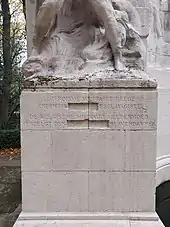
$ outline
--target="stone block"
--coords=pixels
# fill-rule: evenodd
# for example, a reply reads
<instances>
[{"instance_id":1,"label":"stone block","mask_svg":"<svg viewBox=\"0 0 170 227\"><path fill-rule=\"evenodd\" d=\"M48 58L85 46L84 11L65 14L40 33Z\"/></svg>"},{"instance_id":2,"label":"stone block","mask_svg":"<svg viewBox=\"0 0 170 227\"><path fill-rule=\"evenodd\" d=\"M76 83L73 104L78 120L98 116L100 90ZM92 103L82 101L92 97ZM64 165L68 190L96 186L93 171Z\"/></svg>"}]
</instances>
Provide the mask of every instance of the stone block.
<instances>
[{"instance_id":1,"label":"stone block","mask_svg":"<svg viewBox=\"0 0 170 227\"><path fill-rule=\"evenodd\" d=\"M168 12L169 10L169 6L168 2L169 4L168 0L165 0L161 2L160 6L160 10L164 12Z\"/></svg>"},{"instance_id":2,"label":"stone block","mask_svg":"<svg viewBox=\"0 0 170 227\"><path fill-rule=\"evenodd\" d=\"M108 221L110 220L94 221L90 221L86 220L80 221L82 220L70 221L65 221L47 220L49 221L43 220L26 221L22 220L24 221L18 221L20 222L16 223L14 227L51 227L130 227L130 225L129 221L125 220L116 220Z\"/></svg>"},{"instance_id":3,"label":"stone block","mask_svg":"<svg viewBox=\"0 0 170 227\"><path fill-rule=\"evenodd\" d=\"M162 48L162 54L164 55L168 55L170 58L170 43L163 43Z\"/></svg>"},{"instance_id":4,"label":"stone block","mask_svg":"<svg viewBox=\"0 0 170 227\"><path fill-rule=\"evenodd\" d=\"M137 7L136 8L140 16L141 22L141 30L142 34L143 34L147 35L145 34L149 33L149 26L148 19L150 22L151 18L151 13L149 7L147 5L147 0L146 2L140 1L138 1L139 6ZM144 4L146 3L146 4L144 7L143 4Z\"/></svg>"},{"instance_id":5,"label":"stone block","mask_svg":"<svg viewBox=\"0 0 170 227\"><path fill-rule=\"evenodd\" d=\"M154 91L144 91L146 92L138 91L127 91L122 93L122 91L102 91L90 90L89 93L85 90L81 91L80 90L74 91L62 91L58 90L53 92L32 92L26 91L22 93L21 102L21 124L22 130L38 130L79 129L125 129L134 130L138 129L147 130L156 130L157 104L156 99L158 94Z\"/></svg>"},{"instance_id":6,"label":"stone block","mask_svg":"<svg viewBox=\"0 0 170 227\"><path fill-rule=\"evenodd\" d=\"M156 126L157 112L157 93L154 91L123 91L125 92L119 91L101 91L91 90L89 93L89 102L96 105L96 109L89 107L89 121L94 122L99 122L103 121L109 125L106 128L113 130L127 129L125 130L156 130L157 124ZM89 124L89 128L91 129L95 128Z\"/></svg>"},{"instance_id":7,"label":"stone block","mask_svg":"<svg viewBox=\"0 0 170 227\"><path fill-rule=\"evenodd\" d=\"M88 124L81 125L84 120L85 122L88 118L88 95L87 91L82 89L81 91L62 91L64 90L52 91L40 92L23 91L21 97L21 128L24 130L47 130L64 129L68 129L68 120L71 124L72 121L80 121L80 128L88 128ZM76 126L79 127L79 124Z\"/></svg>"},{"instance_id":8,"label":"stone block","mask_svg":"<svg viewBox=\"0 0 170 227\"><path fill-rule=\"evenodd\" d=\"M162 135L164 134L168 135L169 133L169 127L170 109L170 89L166 89L164 88L159 90L158 103L159 101L158 116L158 122L159 126L158 131L158 135L162 134ZM169 82L170 82L169 78L164 78L164 80L168 87ZM166 77L169 77L169 71L168 74L167 73ZM161 75L162 77L162 74Z\"/></svg>"},{"instance_id":9,"label":"stone block","mask_svg":"<svg viewBox=\"0 0 170 227\"><path fill-rule=\"evenodd\" d=\"M152 171L154 172L156 168L156 132L148 131L142 131L144 132L136 131L130 131L126 132L126 143L125 141L126 146L126 150L125 155L126 153L125 162L125 171Z\"/></svg>"},{"instance_id":10,"label":"stone block","mask_svg":"<svg viewBox=\"0 0 170 227\"><path fill-rule=\"evenodd\" d=\"M160 56L159 56L157 61L160 63L161 67L169 69L170 68L169 64L170 60L170 56L168 55L162 55ZM169 39L170 41L170 38Z\"/></svg>"},{"instance_id":11,"label":"stone block","mask_svg":"<svg viewBox=\"0 0 170 227\"><path fill-rule=\"evenodd\" d=\"M157 157L166 156L168 156L170 154L169 150L170 146L170 132L169 134L165 134L161 133L163 134L158 134L157 141Z\"/></svg>"},{"instance_id":12,"label":"stone block","mask_svg":"<svg viewBox=\"0 0 170 227\"><path fill-rule=\"evenodd\" d=\"M52 170L52 162L53 164L52 155L52 139L51 132L46 131L22 131L22 137L21 141L22 145L22 171L48 171Z\"/></svg>"},{"instance_id":13,"label":"stone block","mask_svg":"<svg viewBox=\"0 0 170 227\"><path fill-rule=\"evenodd\" d=\"M55 172L39 172L32 173L24 172L23 175L23 191L22 189L23 204L22 208L23 212L65 212L83 212L88 211L88 177L87 173L83 173Z\"/></svg>"},{"instance_id":14,"label":"stone block","mask_svg":"<svg viewBox=\"0 0 170 227\"><path fill-rule=\"evenodd\" d=\"M30 213L26 213L22 212L19 217L14 227L43 227L47 226L54 227L58 226L63 227L119 227L131 227L131 225L133 225L137 226L137 222L140 226L145 227L145 223L147 227L163 227L162 224L159 219L155 212L143 213L137 212L136 214L135 212L131 213L117 213L119 212L111 213L96 213L92 212L84 213L55 213L57 212L49 213L38 213L34 214Z\"/></svg>"},{"instance_id":15,"label":"stone block","mask_svg":"<svg viewBox=\"0 0 170 227\"><path fill-rule=\"evenodd\" d=\"M161 221L160 220L158 221L141 221L138 220L134 221L130 221L130 227L165 227Z\"/></svg>"},{"instance_id":16,"label":"stone block","mask_svg":"<svg viewBox=\"0 0 170 227\"><path fill-rule=\"evenodd\" d=\"M113 171L124 170L125 156L125 132L116 131L104 131L100 130L96 131L71 130L69 131L56 131L52 132L53 144L53 170L62 171L75 171L79 170L94 171Z\"/></svg>"},{"instance_id":17,"label":"stone block","mask_svg":"<svg viewBox=\"0 0 170 227\"><path fill-rule=\"evenodd\" d=\"M165 10L164 15L164 21L163 19L164 23L164 30L166 31L170 31L170 26L169 22L170 18L170 14L168 10L167 13Z\"/></svg>"},{"instance_id":18,"label":"stone block","mask_svg":"<svg viewBox=\"0 0 170 227\"><path fill-rule=\"evenodd\" d=\"M155 209L154 203L155 183L155 173L149 172L117 172L103 173L97 172L99 173L89 173L89 211L92 212L153 212Z\"/></svg>"}]
</instances>

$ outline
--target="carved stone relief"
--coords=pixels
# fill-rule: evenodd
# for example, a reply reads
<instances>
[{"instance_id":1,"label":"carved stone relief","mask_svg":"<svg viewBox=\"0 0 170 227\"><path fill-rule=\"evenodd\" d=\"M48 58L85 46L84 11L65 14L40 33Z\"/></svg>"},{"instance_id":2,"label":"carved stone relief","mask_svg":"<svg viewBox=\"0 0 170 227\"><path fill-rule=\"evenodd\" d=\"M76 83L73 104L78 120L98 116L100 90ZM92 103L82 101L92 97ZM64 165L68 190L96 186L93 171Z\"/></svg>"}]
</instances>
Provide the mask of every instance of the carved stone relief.
<instances>
[{"instance_id":1,"label":"carved stone relief","mask_svg":"<svg viewBox=\"0 0 170 227\"><path fill-rule=\"evenodd\" d=\"M107 69L114 70L125 70L130 67L137 69L143 70L145 65L144 58L145 60L146 51L142 39L147 37L147 33L142 32L140 17L135 7L128 0L106 0L102 1L96 0L68 0L45 0L44 2L41 0L37 2L36 9L41 5L35 24L35 30L33 40L33 47L30 58L26 62L23 67L26 76L46 75L67 74L94 73L97 71L103 71ZM36 16L36 10L34 12ZM35 4L35 2L30 4Z\"/></svg>"},{"instance_id":2,"label":"carved stone relief","mask_svg":"<svg viewBox=\"0 0 170 227\"><path fill-rule=\"evenodd\" d=\"M153 22L157 22L156 23L152 23L152 25L149 38L148 39L148 60L151 65L160 66L164 68L169 68L170 66L170 27L169 20L170 22L169 0L159 0L161 1L156 1L153 3L155 8L153 16Z\"/></svg>"},{"instance_id":3,"label":"carved stone relief","mask_svg":"<svg viewBox=\"0 0 170 227\"><path fill-rule=\"evenodd\" d=\"M115 13L117 17L117 23L119 30L117 32L121 38L119 39L119 43L121 47L123 57L123 61L124 65L133 67L140 66L143 70L147 64L156 66L169 67L170 55L170 0L129 0L129 1L136 10L130 15L128 11L128 18L126 13L126 5L128 1L116 0L111 0ZM49 65L56 60L52 59L47 63L47 59L42 61L42 52L39 57L39 59L36 55L36 60L39 64L35 63L35 51L34 53L31 51L32 47L32 38L35 25L36 15L38 11L44 0L27 0L27 12L29 11L27 20L28 34L28 54L31 55L30 63L28 60L24 67L27 76L33 75L41 69L48 68L48 64ZM96 34L97 39L101 38L100 39L99 46L101 45L105 46L105 49L100 49L100 57L104 50L106 56L104 67L107 68L114 69L112 59L114 55L109 47L108 49L109 43L105 36L105 30L101 27L102 35ZM93 63L91 63L89 69L87 66L88 65L86 60L79 59L78 62L79 67L76 65L73 71L74 71L76 67L78 68L78 73L85 65L91 72L91 68L97 68L94 70L101 70L101 58L100 61L100 67L95 64L93 58ZM136 36L133 40L133 44L131 43L132 39L129 37L130 42L127 42L127 29L129 24L133 26L138 32L142 36L135 35L136 33L132 34ZM89 54L94 53L94 50L98 52L95 48L97 44L96 42L95 45L87 45L85 52L89 58ZM75 64L76 59L71 55L72 60L66 63L68 69L70 64L72 65ZM57 73L70 73L70 70L56 70ZM133 57L129 55L134 54L134 47L135 51L139 52L138 57L141 53L141 57L136 58L135 53ZM55 57L57 57L59 62L60 54L57 52ZM63 41L57 45L60 46L65 45ZM123 44L126 47L124 52ZM121 22L125 20L126 22L126 27L124 22ZM62 52L61 48L59 48L59 52ZM45 73L50 70L44 70ZM43 68L42 65L47 65ZM146 56L146 51L147 53L147 59ZM52 39L54 40L54 36ZM56 65L58 64L56 61Z\"/></svg>"}]
</instances>

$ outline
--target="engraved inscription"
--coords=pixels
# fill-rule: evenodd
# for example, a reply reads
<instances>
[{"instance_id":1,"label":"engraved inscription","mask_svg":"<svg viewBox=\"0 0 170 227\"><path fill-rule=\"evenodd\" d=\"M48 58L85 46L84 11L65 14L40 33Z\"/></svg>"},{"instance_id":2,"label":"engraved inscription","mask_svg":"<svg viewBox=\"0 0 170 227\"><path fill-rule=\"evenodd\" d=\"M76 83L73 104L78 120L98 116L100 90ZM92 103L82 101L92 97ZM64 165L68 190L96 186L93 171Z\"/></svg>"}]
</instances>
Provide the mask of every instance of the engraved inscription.
<instances>
[{"instance_id":1,"label":"engraved inscription","mask_svg":"<svg viewBox=\"0 0 170 227\"><path fill-rule=\"evenodd\" d=\"M33 95L24 97L23 104L23 112L22 125L23 129L61 129L79 128L80 129L91 129L96 128L116 130L117 129L156 129L156 119L157 115L156 100L155 102L156 97L155 93L149 92L111 92L89 92L89 96L86 92L68 92L62 91L64 92L39 93L35 93L35 100L33 99Z\"/></svg>"},{"instance_id":2,"label":"engraved inscription","mask_svg":"<svg viewBox=\"0 0 170 227\"><path fill-rule=\"evenodd\" d=\"M156 122L154 121L146 121L142 122L142 121L137 122L133 121L132 122L128 121L110 121L109 124L110 127L120 127L124 128L129 127L142 127L146 126L147 127L156 128Z\"/></svg>"},{"instance_id":3,"label":"engraved inscription","mask_svg":"<svg viewBox=\"0 0 170 227\"><path fill-rule=\"evenodd\" d=\"M60 95L53 93L55 94L45 94L41 96L41 100L40 100L43 104L44 102L57 103L64 103L62 102L69 103L75 103L88 102L88 96L86 95L81 95L81 93L78 94L74 96L74 95L70 93L69 95Z\"/></svg>"},{"instance_id":4,"label":"engraved inscription","mask_svg":"<svg viewBox=\"0 0 170 227\"><path fill-rule=\"evenodd\" d=\"M149 118L150 117L146 114L112 114L114 115L107 113L100 114L96 113L91 113L90 116L90 120L93 120L91 119L95 120L99 119L106 120L104 119L114 120L118 120L122 119L129 120L141 120L139 119L145 120Z\"/></svg>"},{"instance_id":5,"label":"engraved inscription","mask_svg":"<svg viewBox=\"0 0 170 227\"><path fill-rule=\"evenodd\" d=\"M116 96L118 95L113 96L109 95L105 95L101 94L101 96L97 95L94 95L92 94L89 99L90 102L98 102L100 103L111 102L115 103L113 102L130 102L143 101L145 99L144 95L137 96L133 95L128 95L130 96L124 95L120 95Z\"/></svg>"},{"instance_id":6,"label":"engraved inscription","mask_svg":"<svg viewBox=\"0 0 170 227\"><path fill-rule=\"evenodd\" d=\"M33 113L28 114L28 118L31 120L40 120L38 119L51 120L49 121L54 120L60 121L63 120L74 120L81 119L79 120L83 119L81 120L87 119L88 114L87 116L86 112L84 113L79 113L75 112L75 113L68 112L66 113L57 113L51 114L47 113L31 114Z\"/></svg>"},{"instance_id":7,"label":"engraved inscription","mask_svg":"<svg viewBox=\"0 0 170 227\"><path fill-rule=\"evenodd\" d=\"M99 129L109 128L109 121L105 121L99 120L94 121L84 120L85 121L81 120L83 121L79 120L68 120L67 123L68 128L72 129L76 128L80 128L80 129L84 128L88 129L92 129L101 128Z\"/></svg>"},{"instance_id":8,"label":"engraved inscription","mask_svg":"<svg viewBox=\"0 0 170 227\"><path fill-rule=\"evenodd\" d=\"M26 120L23 124L23 128L32 129L32 128L35 129L46 129L48 130L57 128L60 129L66 128L67 126L66 122L62 121L53 121L41 119L39 120Z\"/></svg>"},{"instance_id":9,"label":"engraved inscription","mask_svg":"<svg viewBox=\"0 0 170 227\"><path fill-rule=\"evenodd\" d=\"M98 121L100 120L105 121L109 120L109 128L113 130L116 129L147 129L156 130L156 110L157 112L156 105L156 93L150 92L121 92L106 92L94 91L89 94L89 98L90 102L98 102L98 110L89 109L89 121Z\"/></svg>"},{"instance_id":10,"label":"engraved inscription","mask_svg":"<svg viewBox=\"0 0 170 227\"><path fill-rule=\"evenodd\" d=\"M44 103L39 105L40 108L48 110L49 109L67 109L68 107L68 105L66 104L60 104L48 103Z\"/></svg>"},{"instance_id":11,"label":"engraved inscription","mask_svg":"<svg viewBox=\"0 0 170 227\"><path fill-rule=\"evenodd\" d=\"M22 127L25 129L50 129L66 129L68 128L67 121L82 121L88 120L88 114L86 111L82 112L77 111L76 113L74 110L74 113L69 112L63 113L44 113L46 112L40 113L42 112L34 114L32 113L28 113L25 121L23 121Z\"/></svg>"},{"instance_id":12,"label":"engraved inscription","mask_svg":"<svg viewBox=\"0 0 170 227\"><path fill-rule=\"evenodd\" d=\"M129 109L139 110L146 111L147 107L145 106L143 105L145 104L115 104L109 103L111 104L106 103L108 104L100 104L98 105L99 109L104 109L111 110L118 109L122 109L131 110Z\"/></svg>"}]
</instances>

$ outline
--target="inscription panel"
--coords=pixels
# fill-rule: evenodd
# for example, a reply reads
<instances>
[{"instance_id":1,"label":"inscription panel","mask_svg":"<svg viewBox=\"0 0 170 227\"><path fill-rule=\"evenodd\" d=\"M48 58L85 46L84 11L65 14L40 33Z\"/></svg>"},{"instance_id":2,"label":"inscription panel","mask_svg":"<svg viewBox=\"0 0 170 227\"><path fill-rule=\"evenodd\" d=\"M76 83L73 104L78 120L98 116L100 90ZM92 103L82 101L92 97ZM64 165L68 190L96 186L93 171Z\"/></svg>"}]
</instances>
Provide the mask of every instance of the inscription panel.
<instances>
[{"instance_id":1,"label":"inscription panel","mask_svg":"<svg viewBox=\"0 0 170 227\"><path fill-rule=\"evenodd\" d=\"M91 109L89 104L89 121L97 121L102 120L104 121L109 120L109 129L128 129L133 130L137 129L146 130L155 130L157 126L156 124L157 114L157 93L153 91L121 91L123 92L117 91L89 91L89 103L98 103L98 108L95 110Z\"/></svg>"},{"instance_id":2,"label":"inscription panel","mask_svg":"<svg viewBox=\"0 0 170 227\"><path fill-rule=\"evenodd\" d=\"M66 91L62 91L40 92L35 92L23 91L21 98L21 126L23 130L34 130L32 129L41 130L74 129L100 129L117 130L121 129L138 130L155 130L157 126L156 124L157 114L157 93L153 91L105 91L88 90Z\"/></svg>"},{"instance_id":3,"label":"inscription panel","mask_svg":"<svg viewBox=\"0 0 170 227\"><path fill-rule=\"evenodd\" d=\"M78 92L74 91L55 91L47 92L49 91L41 92L32 92L24 91L21 96L21 126L23 130L28 129L47 130L64 129L68 129L68 124L67 126L68 121L83 121L88 121L88 92L83 90ZM85 128L89 129L88 128L88 123ZM82 125L80 123L80 128Z\"/></svg>"}]
</instances>

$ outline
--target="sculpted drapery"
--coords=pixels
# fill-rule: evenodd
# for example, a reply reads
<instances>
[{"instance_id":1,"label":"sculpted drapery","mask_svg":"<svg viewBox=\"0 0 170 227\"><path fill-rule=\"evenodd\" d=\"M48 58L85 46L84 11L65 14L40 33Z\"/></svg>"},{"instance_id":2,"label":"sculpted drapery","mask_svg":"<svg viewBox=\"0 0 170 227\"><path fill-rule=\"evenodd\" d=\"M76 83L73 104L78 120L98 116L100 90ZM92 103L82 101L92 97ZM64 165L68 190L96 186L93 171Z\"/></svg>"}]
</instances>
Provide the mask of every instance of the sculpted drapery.
<instances>
[{"instance_id":1,"label":"sculpted drapery","mask_svg":"<svg viewBox=\"0 0 170 227\"><path fill-rule=\"evenodd\" d=\"M139 16L136 10L131 3L125 0L44 0L46 1L38 0L37 5L38 13L35 27L35 31L33 39L33 49L31 55L25 63L23 67L26 76L45 75L74 74L87 73L110 69L123 70L127 67L135 67L143 69L144 63L145 48L140 36L140 29L141 25Z\"/></svg>"}]
</instances>

